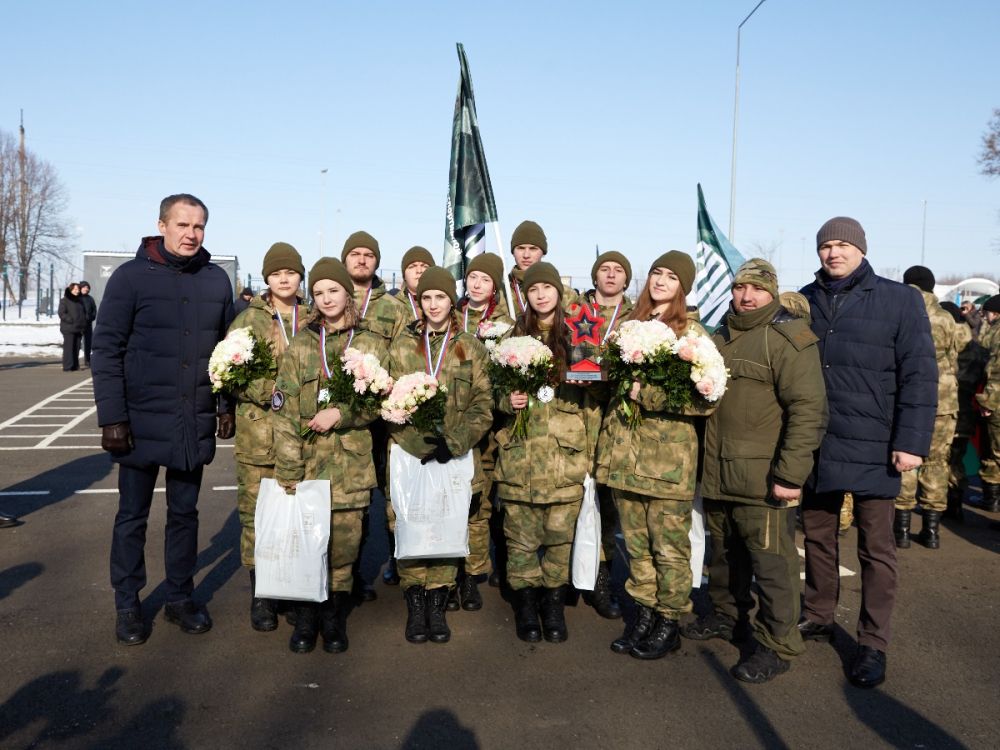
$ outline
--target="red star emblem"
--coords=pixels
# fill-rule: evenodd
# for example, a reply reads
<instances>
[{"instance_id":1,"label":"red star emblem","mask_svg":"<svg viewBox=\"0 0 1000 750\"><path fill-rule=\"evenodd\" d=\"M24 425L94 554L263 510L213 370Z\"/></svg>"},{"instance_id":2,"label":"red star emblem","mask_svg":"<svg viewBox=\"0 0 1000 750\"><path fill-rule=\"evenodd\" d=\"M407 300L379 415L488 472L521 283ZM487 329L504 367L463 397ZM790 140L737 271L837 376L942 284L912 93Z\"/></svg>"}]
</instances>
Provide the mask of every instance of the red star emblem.
<instances>
[{"instance_id":1,"label":"red star emblem","mask_svg":"<svg viewBox=\"0 0 1000 750\"><path fill-rule=\"evenodd\" d=\"M588 305L580 305L578 311L570 317L565 318L565 322L571 331L571 345L575 346L585 342L591 343L596 346L600 346L600 328L606 319L593 313Z\"/></svg>"}]
</instances>

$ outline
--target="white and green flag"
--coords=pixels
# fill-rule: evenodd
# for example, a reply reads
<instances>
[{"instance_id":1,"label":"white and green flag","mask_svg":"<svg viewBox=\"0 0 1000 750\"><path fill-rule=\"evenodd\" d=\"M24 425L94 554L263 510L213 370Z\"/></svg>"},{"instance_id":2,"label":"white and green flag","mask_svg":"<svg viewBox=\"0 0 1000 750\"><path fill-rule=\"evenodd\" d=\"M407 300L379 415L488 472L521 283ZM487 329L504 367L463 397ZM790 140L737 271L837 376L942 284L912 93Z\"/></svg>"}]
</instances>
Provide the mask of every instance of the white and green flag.
<instances>
[{"instance_id":1,"label":"white and green flag","mask_svg":"<svg viewBox=\"0 0 1000 750\"><path fill-rule=\"evenodd\" d=\"M497 212L479 129L471 77L463 45L458 43L457 47L460 63L460 80L454 111L444 252L442 265L462 284L468 260L486 251L486 224L497 222Z\"/></svg>"},{"instance_id":2,"label":"white and green flag","mask_svg":"<svg viewBox=\"0 0 1000 750\"><path fill-rule=\"evenodd\" d=\"M693 290L694 304L698 307L701 323L710 329L720 325L728 310L731 297L731 285L735 272L744 261L743 256L728 240L715 223L707 210L701 185L697 185L698 200L697 228L698 232L695 262L696 273Z\"/></svg>"}]
</instances>

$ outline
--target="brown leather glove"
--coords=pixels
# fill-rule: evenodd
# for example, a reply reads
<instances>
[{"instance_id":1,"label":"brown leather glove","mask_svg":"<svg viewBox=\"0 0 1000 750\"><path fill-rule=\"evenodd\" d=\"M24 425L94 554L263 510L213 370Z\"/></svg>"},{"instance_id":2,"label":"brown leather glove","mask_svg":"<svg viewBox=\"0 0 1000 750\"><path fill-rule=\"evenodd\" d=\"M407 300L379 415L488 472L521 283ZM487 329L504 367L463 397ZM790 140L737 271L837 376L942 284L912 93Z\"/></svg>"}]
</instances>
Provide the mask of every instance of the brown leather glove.
<instances>
[{"instance_id":1,"label":"brown leather glove","mask_svg":"<svg viewBox=\"0 0 1000 750\"><path fill-rule=\"evenodd\" d=\"M231 413L226 412L218 414L218 429L215 437L221 439L231 439L235 434L235 415Z\"/></svg>"},{"instance_id":2,"label":"brown leather glove","mask_svg":"<svg viewBox=\"0 0 1000 750\"><path fill-rule=\"evenodd\" d=\"M130 452L134 446L128 421L104 426L103 425L101 446L103 450L117 454L124 454Z\"/></svg>"}]
</instances>

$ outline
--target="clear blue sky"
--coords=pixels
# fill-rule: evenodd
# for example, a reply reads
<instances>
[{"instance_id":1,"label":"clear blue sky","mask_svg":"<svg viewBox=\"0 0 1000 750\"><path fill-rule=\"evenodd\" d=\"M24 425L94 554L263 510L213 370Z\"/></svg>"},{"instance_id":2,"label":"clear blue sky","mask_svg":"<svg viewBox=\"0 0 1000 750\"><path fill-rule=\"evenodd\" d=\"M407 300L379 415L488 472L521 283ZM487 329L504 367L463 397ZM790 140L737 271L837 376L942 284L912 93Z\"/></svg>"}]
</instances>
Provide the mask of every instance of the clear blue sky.
<instances>
[{"instance_id":1,"label":"clear blue sky","mask_svg":"<svg viewBox=\"0 0 1000 750\"><path fill-rule=\"evenodd\" d=\"M728 228L736 27L756 1L615 3L556 2L454 3L213 2L183 3L33 1L13 4L4 11L5 80L0 90L0 129L14 133L23 107L30 147L56 166L71 196L70 211L80 250L134 250L143 234L154 234L158 200L170 192L193 191L211 207L205 247L217 254L238 254L244 272L259 274L264 251L275 240L297 245L309 266L323 252L338 255L347 233L363 227L380 239L384 269L396 268L403 251L417 243L441 255L452 117L458 74L455 41L466 44L504 241L520 219L537 219L549 234L550 258L564 274L587 277L596 246L626 252L640 273L665 249L694 250L697 182L701 182L718 226ZM922 201L927 200L926 262L941 276L994 270L1000 236L1000 185L979 175L975 157L992 108L1000 106L1000 2L928 2L767 0L743 29L735 243L747 255L774 244L783 287L805 283L816 266L814 234L825 219L841 213L859 218L867 230L871 261L877 270L903 269L920 261Z\"/></svg>"}]
</instances>

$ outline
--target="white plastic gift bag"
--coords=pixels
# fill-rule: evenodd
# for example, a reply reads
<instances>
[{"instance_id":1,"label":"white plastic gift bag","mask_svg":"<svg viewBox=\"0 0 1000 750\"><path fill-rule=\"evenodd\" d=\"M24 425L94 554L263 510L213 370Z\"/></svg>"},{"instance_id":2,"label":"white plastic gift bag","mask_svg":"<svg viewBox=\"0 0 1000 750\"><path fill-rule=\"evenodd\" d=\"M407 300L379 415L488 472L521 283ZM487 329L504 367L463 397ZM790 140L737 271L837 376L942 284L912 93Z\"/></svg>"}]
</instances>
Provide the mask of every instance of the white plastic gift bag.
<instances>
[{"instance_id":1,"label":"white plastic gift bag","mask_svg":"<svg viewBox=\"0 0 1000 750\"><path fill-rule=\"evenodd\" d=\"M580 590L593 590L597 581L601 544L601 521L596 496L596 483L588 473L584 481L584 494L576 524L575 533L572 550L572 574L573 586Z\"/></svg>"},{"instance_id":2,"label":"white plastic gift bag","mask_svg":"<svg viewBox=\"0 0 1000 750\"><path fill-rule=\"evenodd\" d=\"M390 448L390 497L395 516L395 555L398 560L414 559L464 557L469 554L468 539L468 518L472 496L471 485L474 474L474 461L471 451L444 464L432 460L422 465L420 459L408 453L396 444Z\"/></svg>"},{"instance_id":3,"label":"white plastic gift bag","mask_svg":"<svg viewBox=\"0 0 1000 750\"><path fill-rule=\"evenodd\" d=\"M692 503L691 526L689 537L691 544L691 552L690 565L692 572L692 588L699 589L705 580L703 572L704 568L706 549L706 536L705 519L702 499L699 485Z\"/></svg>"},{"instance_id":4,"label":"white plastic gift bag","mask_svg":"<svg viewBox=\"0 0 1000 750\"><path fill-rule=\"evenodd\" d=\"M307 480L298 483L294 494L289 494L273 479L262 479L255 512L255 566L256 586L255 597L322 602L327 599L328 565L328 548L331 516L329 480Z\"/></svg>"}]
</instances>

